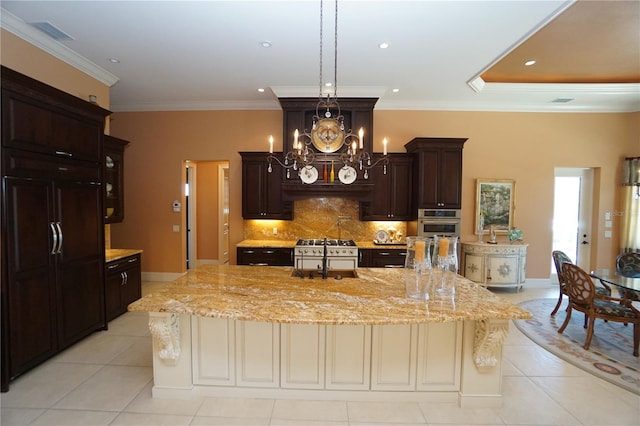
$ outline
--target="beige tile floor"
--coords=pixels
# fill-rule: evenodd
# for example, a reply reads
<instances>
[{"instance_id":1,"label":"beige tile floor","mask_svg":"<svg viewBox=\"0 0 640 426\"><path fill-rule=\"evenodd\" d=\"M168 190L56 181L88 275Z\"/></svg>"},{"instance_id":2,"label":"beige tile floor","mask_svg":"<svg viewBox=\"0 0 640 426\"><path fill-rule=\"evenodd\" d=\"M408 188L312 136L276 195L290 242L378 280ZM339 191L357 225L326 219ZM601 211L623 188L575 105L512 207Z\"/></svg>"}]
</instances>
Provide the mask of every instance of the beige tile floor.
<instances>
[{"instance_id":1,"label":"beige tile floor","mask_svg":"<svg viewBox=\"0 0 640 426\"><path fill-rule=\"evenodd\" d=\"M94 334L13 382L9 392L1 395L1 425L269 425L274 426L463 425L640 425L640 397L614 386L570 365L537 346L512 326L504 350L503 406L499 408L465 409L449 403L325 401L219 398L201 398L190 400L164 400L151 398L152 374L151 341L145 314L128 313L110 322L108 331ZM556 288L526 289L517 294L511 290L495 290L502 296L515 302L542 297L556 297ZM143 294L165 284L159 283L143 283Z\"/></svg>"}]
</instances>

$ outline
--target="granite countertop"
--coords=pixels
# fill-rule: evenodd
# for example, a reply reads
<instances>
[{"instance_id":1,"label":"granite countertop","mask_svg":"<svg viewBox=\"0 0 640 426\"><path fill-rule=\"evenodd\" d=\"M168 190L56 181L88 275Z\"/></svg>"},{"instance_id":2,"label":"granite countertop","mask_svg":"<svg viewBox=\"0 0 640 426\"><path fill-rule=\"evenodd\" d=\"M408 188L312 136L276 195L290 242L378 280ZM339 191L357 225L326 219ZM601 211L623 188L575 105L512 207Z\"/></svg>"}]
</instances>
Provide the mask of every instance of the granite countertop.
<instances>
[{"instance_id":1,"label":"granite countertop","mask_svg":"<svg viewBox=\"0 0 640 426\"><path fill-rule=\"evenodd\" d=\"M261 247L284 248L294 248L298 240L252 240L248 239L242 241L237 244L237 247ZM369 241L355 241L357 247L364 249L375 249L406 248L406 244L388 244L378 245L371 240Z\"/></svg>"},{"instance_id":2,"label":"granite countertop","mask_svg":"<svg viewBox=\"0 0 640 426\"><path fill-rule=\"evenodd\" d=\"M208 317L261 322L330 325L367 325L404 324L469 320L508 319L530 319L530 313L461 276L457 276L455 301L423 301L406 298L404 292L404 270L394 268L361 268L357 270L359 278L345 278L341 280L316 278L311 280L291 276L293 267L221 265L206 265L190 271L161 290L150 294L129 305L129 311L174 313Z\"/></svg>"},{"instance_id":3,"label":"granite countertop","mask_svg":"<svg viewBox=\"0 0 640 426\"><path fill-rule=\"evenodd\" d=\"M105 261L108 262L119 260L126 257L142 253L144 251L140 249L105 249Z\"/></svg>"}]
</instances>

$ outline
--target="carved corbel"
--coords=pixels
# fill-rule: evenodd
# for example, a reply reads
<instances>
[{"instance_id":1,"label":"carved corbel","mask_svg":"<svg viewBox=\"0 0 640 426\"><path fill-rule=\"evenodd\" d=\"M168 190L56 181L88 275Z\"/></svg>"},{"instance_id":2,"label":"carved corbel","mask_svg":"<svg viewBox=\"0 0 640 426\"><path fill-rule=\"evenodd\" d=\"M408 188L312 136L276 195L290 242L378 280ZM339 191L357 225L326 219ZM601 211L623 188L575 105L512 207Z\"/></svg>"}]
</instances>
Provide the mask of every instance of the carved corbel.
<instances>
[{"instance_id":1,"label":"carved corbel","mask_svg":"<svg viewBox=\"0 0 640 426\"><path fill-rule=\"evenodd\" d=\"M487 369L495 367L501 358L500 356L503 344L508 334L508 321L497 322L493 321L482 320L475 323L475 333L473 353L473 361L478 369Z\"/></svg>"},{"instance_id":2,"label":"carved corbel","mask_svg":"<svg viewBox=\"0 0 640 426\"><path fill-rule=\"evenodd\" d=\"M181 351L180 340L179 316L175 314L164 314L158 315L150 314L149 321L149 327L153 340L153 347L156 348L158 357L167 365L175 365L180 356Z\"/></svg>"}]
</instances>

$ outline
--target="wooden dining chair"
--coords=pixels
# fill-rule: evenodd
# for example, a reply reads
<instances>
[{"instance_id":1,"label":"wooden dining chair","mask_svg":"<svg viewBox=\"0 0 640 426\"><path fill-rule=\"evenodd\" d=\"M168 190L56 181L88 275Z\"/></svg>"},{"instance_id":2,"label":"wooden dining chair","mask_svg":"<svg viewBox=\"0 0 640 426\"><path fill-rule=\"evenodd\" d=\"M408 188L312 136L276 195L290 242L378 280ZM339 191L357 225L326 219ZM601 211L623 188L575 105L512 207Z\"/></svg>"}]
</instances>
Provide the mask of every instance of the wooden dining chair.
<instances>
[{"instance_id":1,"label":"wooden dining chair","mask_svg":"<svg viewBox=\"0 0 640 426\"><path fill-rule=\"evenodd\" d=\"M562 266L563 275L566 282L566 291L569 301L566 318L558 333L562 333L568 325L573 310L582 311L588 318L588 326L584 349L588 351L593 335L595 320L599 318L604 320L616 322L629 323L634 325L633 336L633 355L637 357L640 340L640 313L629 300L613 297L596 293L596 287L589 274L576 265L565 262Z\"/></svg>"},{"instance_id":2,"label":"wooden dining chair","mask_svg":"<svg viewBox=\"0 0 640 426\"><path fill-rule=\"evenodd\" d=\"M616 269L619 274L625 276L625 277L640 278L640 252L628 252L619 255L616 260ZM640 301L640 292L619 288L618 290L621 297L627 299L635 301Z\"/></svg>"},{"instance_id":3,"label":"wooden dining chair","mask_svg":"<svg viewBox=\"0 0 640 426\"><path fill-rule=\"evenodd\" d=\"M554 316L557 312L562 302L563 296L566 295L566 284L563 276L562 265L564 263L568 263L573 264L572 260L563 252L558 250L552 251L552 256L557 274L559 283L559 297L556 305L550 315ZM598 294L611 295L611 288L602 282L602 286L596 286L596 291ZM585 315L585 322L584 327L587 328L587 318Z\"/></svg>"}]
</instances>

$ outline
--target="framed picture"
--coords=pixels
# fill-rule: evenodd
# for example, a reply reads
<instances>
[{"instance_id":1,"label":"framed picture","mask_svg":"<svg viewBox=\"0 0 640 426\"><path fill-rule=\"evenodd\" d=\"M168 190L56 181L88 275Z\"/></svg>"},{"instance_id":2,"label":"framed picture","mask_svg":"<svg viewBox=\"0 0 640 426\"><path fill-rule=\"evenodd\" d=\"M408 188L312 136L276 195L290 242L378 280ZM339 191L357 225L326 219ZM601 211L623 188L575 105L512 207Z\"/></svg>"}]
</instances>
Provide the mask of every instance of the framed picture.
<instances>
[{"instance_id":1,"label":"framed picture","mask_svg":"<svg viewBox=\"0 0 640 426\"><path fill-rule=\"evenodd\" d=\"M513 225L513 216L515 193L515 181L507 179L477 179L476 204L476 234L484 234L489 232L492 225L496 234L507 234L509 230Z\"/></svg>"}]
</instances>

